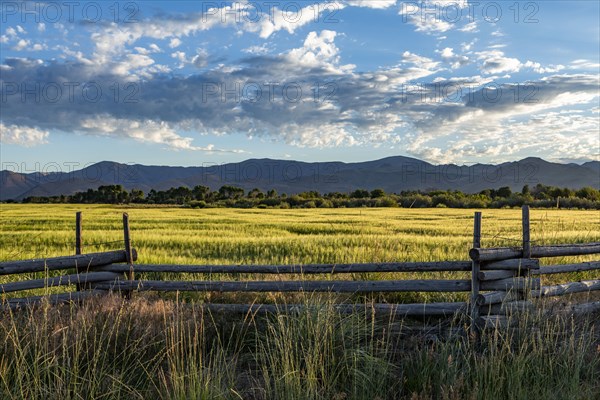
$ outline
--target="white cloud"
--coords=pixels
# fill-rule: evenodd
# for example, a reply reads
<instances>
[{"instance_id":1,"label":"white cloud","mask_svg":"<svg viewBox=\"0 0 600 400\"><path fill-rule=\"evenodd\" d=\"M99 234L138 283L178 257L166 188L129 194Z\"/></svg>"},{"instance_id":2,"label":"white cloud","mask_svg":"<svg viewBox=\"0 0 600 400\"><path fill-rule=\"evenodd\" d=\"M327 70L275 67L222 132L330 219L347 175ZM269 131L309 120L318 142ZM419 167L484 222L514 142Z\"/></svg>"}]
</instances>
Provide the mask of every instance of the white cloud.
<instances>
[{"instance_id":1,"label":"white cloud","mask_svg":"<svg viewBox=\"0 0 600 400\"><path fill-rule=\"evenodd\" d=\"M158 53L162 52L162 51L158 45L154 43L153 43L149 45L149 50L150 48L151 52Z\"/></svg>"},{"instance_id":2,"label":"white cloud","mask_svg":"<svg viewBox=\"0 0 600 400\"><path fill-rule=\"evenodd\" d=\"M426 70L433 70L438 67L439 63L440 62L434 61L430 58L422 56L412 53L408 51L405 51L402 56L402 60L406 63L410 63L421 69Z\"/></svg>"},{"instance_id":3,"label":"white cloud","mask_svg":"<svg viewBox=\"0 0 600 400\"><path fill-rule=\"evenodd\" d=\"M585 59L576 59L578 60L574 60L569 66L569 69L584 70L593 70L597 72L600 68L600 63L596 62L597 61L592 61Z\"/></svg>"},{"instance_id":4,"label":"white cloud","mask_svg":"<svg viewBox=\"0 0 600 400\"><path fill-rule=\"evenodd\" d=\"M495 74L517 72L520 70L523 65L518 59L514 58L506 57L502 51L498 50L489 50L476 53L478 58L482 63L480 66L480 70L485 74Z\"/></svg>"},{"instance_id":5,"label":"white cloud","mask_svg":"<svg viewBox=\"0 0 600 400\"><path fill-rule=\"evenodd\" d=\"M179 61L179 62L178 68L182 69L185 65L185 64L189 63L185 52L181 51L178 51L171 54L171 57Z\"/></svg>"},{"instance_id":6,"label":"white cloud","mask_svg":"<svg viewBox=\"0 0 600 400\"><path fill-rule=\"evenodd\" d=\"M182 42L179 38L175 37L170 40L169 45L170 48L175 48L179 47L182 43Z\"/></svg>"},{"instance_id":7,"label":"white cloud","mask_svg":"<svg viewBox=\"0 0 600 400\"><path fill-rule=\"evenodd\" d=\"M17 33L16 31L13 27L9 27L5 30L5 34L9 37L17 37Z\"/></svg>"},{"instance_id":8,"label":"white cloud","mask_svg":"<svg viewBox=\"0 0 600 400\"><path fill-rule=\"evenodd\" d=\"M210 152L226 152L241 153L241 150L227 150L217 149L214 145L200 146L193 145L193 139L188 137L183 137L176 133L175 129L167 123L163 121L145 120L134 120L114 118L108 115L82 120L79 129L85 133L106 136L130 138L142 142L167 145L171 150L186 150Z\"/></svg>"},{"instance_id":9,"label":"white cloud","mask_svg":"<svg viewBox=\"0 0 600 400\"><path fill-rule=\"evenodd\" d=\"M419 2L401 2L399 13L402 17L403 22L411 24L416 27L416 31L431 34L440 34L455 28L457 23L461 20L460 16L453 16L451 10L455 9L459 11L469 6L467 0L427 0ZM473 25L467 24L468 29L474 29Z\"/></svg>"},{"instance_id":10,"label":"white cloud","mask_svg":"<svg viewBox=\"0 0 600 400\"><path fill-rule=\"evenodd\" d=\"M476 21L473 21L466 24L466 25L459 29L459 31L464 32L470 32L475 33L479 32L478 28L477 23Z\"/></svg>"},{"instance_id":11,"label":"white cloud","mask_svg":"<svg viewBox=\"0 0 600 400\"><path fill-rule=\"evenodd\" d=\"M255 45L256 46L251 46L242 50L245 53L256 55L263 55L268 53L271 51L268 43L265 43L259 46Z\"/></svg>"},{"instance_id":12,"label":"white cloud","mask_svg":"<svg viewBox=\"0 0 600 400\"><path fill-rule=\"evenodd\" d=\"M303 47L290 50L286 55L287 59L294 64L306 67L325 67L329 72L341 74L349 72L356 67L353 65L339 65L340 60L339 51L334 42L337 33L334 31L324 30L319 33L315 32L310 32L306 38Z\"/></svg>"},{"instance_id":13,"label":"white cloud","mask_svg":"<svg viewBox=\"0 0 600 400\"><path fill-rule=\"evenodd\" d=\"M39 51L47 49L47 46L45 44L37 43L36 44L35 43L31 49L33 51Z\"/></svg>"},{"instance_id":14,"label":"white cloud","mask_svg":"<svg viewBox=\"0 0 600 400\"><path fill-rule=\"evenodd\" d=\"M47 139L49 135L49 131L42 130L35 127L12 125L5 125L0 121L0 143L16 145L27 147L31 147L47 143Z\"/></svg>"},{"instance_id":15,"label":"white cloud","mask_svg":"<svg viewBox=\"0 0 600 400\"><path fill-rule=\"evenodd\" d=\"M198 49L197 50L197 54L192 58L191 62L195 67L200 68L207 66L208 62L208 52L204 49L200 48Z\"/></svg>"},{"instance_id":16,"label":"white cloud","mask_svg":"<svg viewBox=\"0 0 600 400\"><path fill-rule=\"evenodd\" d=\"M467 56L459 55L454 52L453 48L446 47L442 51L438 51L443 61L447 62L447 63L451 64L452 69L456 69L469 63L469 59Z\"/></svg>"},{"instance_id":17,"label":"white cloud","mask_svg":"<svg viewBox=\"0 0 600 400\"><path fill-rule=\"evenodd\" d=\"M531 68L534 72L542 74L547 73L555 73L565 69L565 66L561 65L553 65L545 67L543 67L540 63L527 60L523 65L523 67L527 68Z\"/></svg>"},{"instance_id":18,"label":"white cloud","mask_svg":"<svg viewBox=\"0 0 600 400\"><path fill-rule=\"evenodd\" d=\"M26 48L30 46L31 42L29 40L23 39L21 39L13 46L13 50L17 51L21 51L26 49Z\"/></svg>"},{"instance_id":19,"label":"white cloud","mask_svg":"<svg viewBox=\"0 0 600 400\"><path fill-rule=\"evenodd\" d=\"M397 0L346 0L346 4L350 6L357 7L363 7L379 9L385 9L396 5Z\"/></svg>"},{"instance_id":20,"label":"white cloud","mask_svg":"<svg viewBox=\"0 0 600 400\"><path fill-rule=\"evenodd\" d=\"M37 28L39 32L45 32L46 28L46 26L44 22L40 22L37 24Z\"/></svg>"}]
</instances>

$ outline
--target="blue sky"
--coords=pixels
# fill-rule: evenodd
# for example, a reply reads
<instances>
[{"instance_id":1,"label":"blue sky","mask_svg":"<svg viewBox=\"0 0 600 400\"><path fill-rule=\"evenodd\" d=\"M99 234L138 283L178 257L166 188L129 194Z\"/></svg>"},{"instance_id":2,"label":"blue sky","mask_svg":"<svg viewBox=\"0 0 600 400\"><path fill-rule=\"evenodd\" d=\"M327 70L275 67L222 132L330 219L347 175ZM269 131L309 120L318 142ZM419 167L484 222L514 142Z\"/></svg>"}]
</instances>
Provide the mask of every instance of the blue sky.
<instances>
[{"instance_id":1,"label":"blue sky","mask_svg":"<svg viewBox=\"0 0 600 400\"><path fill-rule=\"evenodd\" d=\"M597 1L471 2L466 0L410 1L382 0L342 0L326 2L318 1L54 2L0 2L0 135L2 169L39 170L64 170L103 160L131 163L187 166L265 158L352 162L403 154L432 162L464 164L511 161L533 156L561 162L581 162L600 159L599 86L600 9Z\"/></svg>"}]
</instances>

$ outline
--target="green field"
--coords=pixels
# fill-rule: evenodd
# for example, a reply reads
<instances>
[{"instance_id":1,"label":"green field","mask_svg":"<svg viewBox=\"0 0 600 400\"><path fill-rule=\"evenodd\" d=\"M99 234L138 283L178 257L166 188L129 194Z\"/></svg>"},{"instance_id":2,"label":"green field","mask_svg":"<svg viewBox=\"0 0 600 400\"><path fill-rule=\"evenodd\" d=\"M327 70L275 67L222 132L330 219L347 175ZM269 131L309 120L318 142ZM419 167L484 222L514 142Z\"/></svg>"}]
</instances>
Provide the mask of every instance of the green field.
<instances>
[{"instance_id":1,"label":"green field","mask_svg":"<svg viewBox=\"0 0 600 400\"><path fill-rule=\"evenodd\" d=\"M336 314L331 303L341 299L328 296L295 295L287 297L268 295L222 296L210 293L175 297L138 294L130 302L114 295L78 305L29 309L14 313L0 313L0 399L296 399L300 400L361 399L547 399L597 399L600 392L600 338L598 334L598 314L588 321L534 314L519 319L519 332L487 331L478 342L467 336L444 339L407 335L401 330L420 321L377 320L360 313L347 316ZM324 263L465 260L472 241L473 210L447 209L347 209L255 210L56 205L0 205L0 261L74 254L74 212L83 211L84 253L123 248L121 213L130 214L133 243L139 254L138 263L176 263L187 264ZM600 241L600 211L531 210L532 238L536 244L578 243ZM282 302L291 301L309 304L317 310L264 318L251 315L206 314L197 304L204 301ZM521 210L483 210L483 246L511 246L520 244ZM465 294L439 293L354 297L352 301L424 301L464 299ZM598 278L596 271L544 277L544 284ZM437 275L435 274L352 274L344 279L397 279ZM543 260L544 264L597 260L597 255ZM0 276L0 281L31 278L33 274L18 277ZM469 325L466 320L452 322L458 328ZM171 279L201 279L197 276L175 276ZM440 273L441 277L460 274Z\"/></svg>"}]
</instances>

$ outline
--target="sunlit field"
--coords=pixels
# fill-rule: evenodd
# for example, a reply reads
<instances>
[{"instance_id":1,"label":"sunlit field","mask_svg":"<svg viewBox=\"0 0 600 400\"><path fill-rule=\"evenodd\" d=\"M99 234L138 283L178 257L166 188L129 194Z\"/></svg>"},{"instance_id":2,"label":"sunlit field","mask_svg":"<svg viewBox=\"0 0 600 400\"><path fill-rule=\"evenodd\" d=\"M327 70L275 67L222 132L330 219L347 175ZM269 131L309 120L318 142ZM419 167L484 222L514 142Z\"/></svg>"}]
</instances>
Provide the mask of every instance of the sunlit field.
<instances>
[{"instance_id":1,"label":"sunlit field","mask_svg":"<svg viewBox=\"0 0 600 400\"><path fill-rule=\"evenodd\" d=\"M473 210L451 209L356 209L248 210L226 209L140 208L111 206L43 205L18 205L2 204L0 208L0 260L9 260L74 254L74 224L76 211L83 211L83 235L84 253L122 248L122 212L129 212L133 244L138 250L140 263L232 263L335 263L352 262L465 260L472 241ZM531 238L537 244L574 243L600 241L600 211L531 210ZM521 210L505 210L483 210L483 247L520 245Z\"/></svg>"},{"instance_id":2,"label":"sunlit field","mask_svg":"<svg viewBox=\"0 0 600 400\"><path fill-rule=\"evenodd\" d=\"M96 252L123 248L122 213L129 212L134 247L139 251L138 263L187 264L288 264L417 261L467 260L472 241L473 210L451 209L342 209L262 210L204 209L58 205L1 205L0 210L1 231L0 236L0 261L48 257L74 254L74 224L76 211L83 211L83 238L84 252ZM600 241L600 211L531 210L531 237L535 244L579 243ZM520 246L521 224L521 211L517 209L483 211L482 246ZM594 274L588 272L545 278L547 282L582 279ZM541 260L545 264L594 260L593 256ZM414 274L396 274L396 278L408 277ZM394 275L388 274L371 278L386 278Z\"/></svg>"}]
</instances>

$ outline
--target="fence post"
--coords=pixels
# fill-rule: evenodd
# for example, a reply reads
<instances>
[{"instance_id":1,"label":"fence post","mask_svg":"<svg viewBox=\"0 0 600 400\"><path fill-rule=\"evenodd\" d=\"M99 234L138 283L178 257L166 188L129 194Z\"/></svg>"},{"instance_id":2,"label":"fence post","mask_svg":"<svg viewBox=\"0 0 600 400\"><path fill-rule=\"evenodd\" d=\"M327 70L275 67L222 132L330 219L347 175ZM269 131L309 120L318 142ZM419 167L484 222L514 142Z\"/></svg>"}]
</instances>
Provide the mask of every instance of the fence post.
<instances>
[{"instance_id":1,"label":"fence post","mask_svg":"<svg viewBox=\"0 0 600 400\"><path fill-rule=\"evenodd\" d=\"M77 211L76 214L75 240L75 249L76 255L82 255L82 211ZM76 291L82 291L82 285L78 283L76 286ZM77 266L76 271L79 274L82 270L81 266Z\"/></svg>"},{"instance_id":2,"label":"fence post","mask_svg":"<svg viewBox=\"0 0 600 400\"><path fill-rule=\"evenodd\" d=\"M523 235L522 233L523 241L523 259L531 259L531 252L530 229L530 210L528 205L524 205L522 208L522 229Z\"/></svg>"},{"instance_id":3,"label":"fence post","mask_svg":"<svg viewBox=\"0 0 600 400\"><path fill-rule=\"evenodd\" d=\"M479 294L480 284L479 278L480 266L480 262L474 260L472 261L471 290L471 306L470 308L471 326L475 334L477 331L477 321L479 317L479 306L477 306L477 298ZM475 212L474 217L473 244L473 248L481 248L481 236L482 212Z\"/></svg>"},{"instance_id":4,"label":"fence post","mask_svg":"<svg viewBox=\"0 0 600 400\"><path fill-rule=\"evenodd\" d=\"M133 281L134 279L134 275L133 258L131 242L130 235L129 218L127 213L123 213L123 220L124 242L127 259L127 262L129 266L129 271L126 275L128 280ZM127 299L131 298L132 290L127 290L124 294Z\"/></svg>"},{"instance_id":5,"label":"fence post","mask_svg":"<svg viewBox=\"0 0 600 400\"><path fill-rule=\"evenodd\" d=\"M523 259L531 259L531 247L530 224L530 208L527 204L522 207L522 233ZM521 275L528 279L528 289L523 292L523 297L526 301L531 299L531 292L532 288L539 287L541 290L541 276L539 273L535 274L532 273L532 269L528 269ZM539 271L539 262L535 270ZM539 279L539 285L536 283Z\"/></svg>"}]
</instances>

